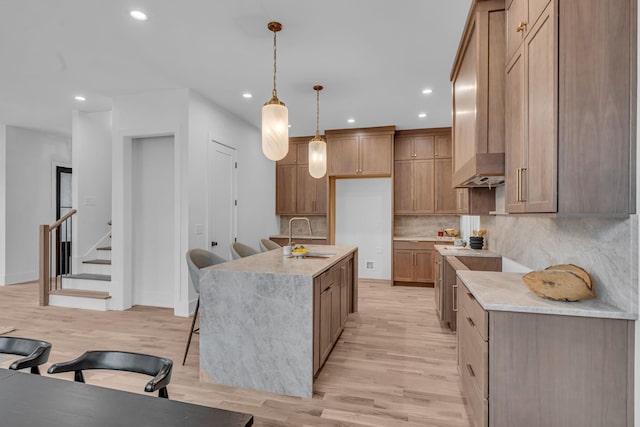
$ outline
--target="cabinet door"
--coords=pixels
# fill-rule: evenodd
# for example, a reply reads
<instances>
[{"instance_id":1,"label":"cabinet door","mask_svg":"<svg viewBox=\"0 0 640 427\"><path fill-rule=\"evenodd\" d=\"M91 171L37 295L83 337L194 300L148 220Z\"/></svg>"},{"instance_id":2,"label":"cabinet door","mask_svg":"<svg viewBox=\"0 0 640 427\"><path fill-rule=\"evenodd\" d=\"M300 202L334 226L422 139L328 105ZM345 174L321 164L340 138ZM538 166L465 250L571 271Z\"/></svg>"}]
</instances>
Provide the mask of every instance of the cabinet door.
<instances>
[{"instance_id":1,"label":"cabinet door","mask_svg":"<svg viewBox=\"0 0 640 427\"><path fill-rule=\"evenodd\" d=\"M435 209L434 190L434 181L435 177L434 170L434 160L415 160L413 163L413 183L414 205L414 213L419 214L434 213Z\"/></svg>"},{"instance_id":2,"label":"cabinet door","mask_svg":"<svg viewBox=\"0 0 640 427\"><path fill-rule=\"evenodd\" d=\"M529 34L525 43L525 60L527 72L527 118L526 122L527 156L527 168L522 174L526 212L557 212L557 154L556 121L557 103L555 78L556 62L556 55L554 47L554 31L553 8L549 7Z\"/></svg>"},{"instance_id":3,"label":"cabinet door","mask_svg":"<svg viewBox=\"0 0 640 427\"><path fill-rule=\"evenodd\" d=\"M524 39L528 24L528 4L529 0L513 0L506 10L506 30L507 58L511 58L518 48ZM524 23L524 27L520 26Z\"/></svg>"},{"instance_id":4,"label":"cabinet door","mask_svg":"<svg viewBox=\"0 0 640 427\"><path fill-rule=\"evenodd\" d=\"M406 281L410 282L414 280L414 251L410 250L400 250L396 249L394 252L394 260L393 264L394 276L394 281Z\"/></svg>"},{"instance_id":5,"label":"cabinet door","mask_svg":"<svg viewBox=\"0 0 640 427\"><path fill-rule=\"evenodd\" d=\"M358 148L358 138L355 136L351 137L333 138L327 147L327 161L328 175L333 176L352 176L357 174L359 169Z\"/></svg>"},{"instance_id":6,"label":"cabinet door","mask_svg":"<svg viewBox=\"0 0 640 427\"><path fill-rule=\"evenodd\" d=\"M421 250L419 251L415 251L414 261L415 265L414 267L415 271L415 282L422 282L433 283L434 279L434 255L435 251L431 250L425 251Z\"/></svg>"},{"instance_id":7,"label":"cabinet door","mask_svg":"<svg viewBox=\"0 0 640 427\"><path fill-rule=\"evenodd\" d=\"M525 163L525 108L524 59L521 48L511 62L507 65L505 81L505 134L507 143L505 151L505 210L511 213L522 212L525 206L520 200L522 185L521 179L522 175L521 169Z\"/></svg>"},{"instance_id":8,"label":"cabinet door","mask_svg":"<svg viewBox=\"0 0 640 427\"><path fill-rule=\"evenodd\" d=\"M359 136L360 148L360 175L391 176L392 166L392 159L393 137L390 135L374 135L370 136Z\"/></svg>"},{"instance_id":9,"label":"cabinet door","mask_svg":"<svg viewBox=\"0 0 640 427\"><path fill-rule=\"evenodd\" d=\"M435 137L435 147L434 158L451 158L452 156L451 137L447 135L440 135Z\"/></svg>"},{"instance_id":10,"label":"cabinet door","mask_svg":"<svg viewBox=\"0 0 640 427\"><path fill-rule=\"evenodd\" d=\"M297 165L296 201L296 214L314 214L314 203L315 179L309 174L307 163L302 165Z\"/></svg>"},{"instance_id":11,"label":"cabinet door","mask_svg":"<svg viewBox=\"0 0 640 427\"><path fill-rule=\"evenodd\" d=\"M308 166L308 143L297 143L297 144L290 146L290 151L293 150L296 152L296 163L299 165L303 164L307 164Z\"/></svg>"},{"instance_id":12,"label":"cabinet door","mask_svg":"<svg viewBox=\"0 0 640 427\"><path fill-rule=\"evenodd\" d=\"M456 188L456 213L461 214L467 214L469 211L468 206L469 208L469 188Z\"/></svg>"},{"instance_id":13,"label":"cabinet door","mask_svg":"<svg viewBox=\"0 0 640 427\"><path fill-rule=\"evenodd\" d=\"M410 160L414 158L413 137L406 136L403 136L395 138L394 143L394 160Z\"/></svg>"},{"instance_id":14,"label":"cabinet door","mask_svg":"<svg viewBox=\"0 0 640 427\"><path fill-rule=\"evenodd\" d=\"M435 161L435 212L444 214L447 213L457 213L457 190L452 187L452 158L437 158Z\"/></svg>"},{"instance_id":15,"label":"cabinet door","mask_svg":"<svg viewBox=\"0 0 640 427\"><path fill-rule=\"evenodd\" d=\"M439 318L440 316L440 292L442 279L441 274L441 268L440 266L443 261L443 256L436 252L434 256L434 300L436 312Z\"/></svg>"},{"instance_id":16,"label":"cabinet door","mask_svg":"<svg viewBox=\"0 0 640 427\"><path fill-rule=\"evenodd\" d=\"M434 159L435 143L435 137L431 135L429 136L415 136L413 139L413 150L414 158L423 160L426 159Z\"/></svg>"},{"instance_id":17,"label":"cabinet door","mask_svg":"<svg viewBox=\"0 0 640 427\"><path fill-rule=\"evenodd\" d=\"M332 344L335 344L342 330L341 315L341 284L339 280L337 280L332 287L332 296L331 302L332 306L331 313L331 340ZM339 273L338 269L335 273Z\"/></svg>"},{"instance_id":18,"label":"cabinet door","mask_svg":"<svg viewBox=\"0 0 640 427\"><path fill-rule=\"evenodd\" d=\"M315 190L314 191L314 206L313 213L320 215L326 215L326 207L328 187L327 186L327 174L322 178L318 179L314 179Z\"/></svg>"},{"instance_id":19,"label":"cabinet door","mask_svg":"<svg viewBox=\"0 0 640 427\"><path fill-rule=\"evenodd\" d=\"M348 307L349 298L348 297L348 291L350 283L349 276L348 277L349 270L348 265L348 261L343 261L340 267L341 280L340 283L340 324L343 328L347 320L348 312L349 308Z\"/></svg>"},{"instance_id":20,"label":"cabinet door","mask_svg":"<svg viewBox=\"0 0 640 427\"><path fill-rule=\"evenodd\" d=\"M394 176L394 210L396 214L412 214L414 210L413 179L413 160L404 160L402 161L395 161Z\"/></svg>"},{"instance_id":21,"label":"cabinet door","mask_svg":"<svg viewBox=\"0 0 640 427\"><path fill-rule=\"evenodd\" d=\"M295 165L297 160L297 145L299 144L295 144L289 143L289 149L286 156L282 159L276 162L276 166L283 165Z\"/></svg>"},{"instance_id":22,"label":"cabinet door","mask_svg":"<svg viewBox=\"0 0 640 427\"><path fill-rule=\"evenodd\" d=\"M320 367L324 363L331 349L332 336L331 333L332 295L332 287L330 287L320 294L320 335L319 339L320 347Z\"/></svg>"},{"instance_id":23,"label":"cabinet door","mask_svg":"<svg viewBox=\"0 0 640 427\"><path fill-rule=\"evenodd\" d=\"M276 166L276 214L281 215L294 215L296 212L296 196L297 166L293 164L291 165L280 165Z\"/></svg>"}]
</instances>

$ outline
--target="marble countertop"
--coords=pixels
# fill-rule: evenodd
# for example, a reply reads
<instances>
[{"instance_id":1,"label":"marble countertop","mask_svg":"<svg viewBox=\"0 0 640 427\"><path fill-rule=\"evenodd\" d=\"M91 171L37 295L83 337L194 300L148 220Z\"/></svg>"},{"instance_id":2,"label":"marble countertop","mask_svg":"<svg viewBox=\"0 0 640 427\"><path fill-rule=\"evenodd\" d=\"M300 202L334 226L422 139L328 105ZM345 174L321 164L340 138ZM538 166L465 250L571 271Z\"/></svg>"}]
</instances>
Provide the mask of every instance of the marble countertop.
<instances>
[{"instance_id":1,"label":"marble countertop","mask_svg":"<svg viewBox=\"0 0 640 427\"><path fill-rule=\"evenodd\" d=\"M322 240L326 240L327 238L326 236L308 235L294 235L293 234L292 239L301 239ZM283 238L286 239L290 238L288 234L284 235L280 234L281 235L272 235L268 237L272 238L276 238L281 239Z\"/></svg>"},{"instance_id":2,"label":"marble countertop","mask_svg":"<svg viewBox=\"0 0 640 427\"><path fill-rule=\"evenodd\" d=\"M438 241L449 242L453 242L458 238L454 237L450 237L428 236L394 236L393 241L427 241L432 242Z\"/></svg>"},{"instance_id":3,"label":"marble countertop","mask_svg":"<svg viewBox=\"0 0 640 427\"><path fill-rule=\"evenodd\" d=\"M512 273L481 271L458 271L457 275L485 310L492 311L502 311L560 315L634 320L637 316L619 309L598 299L585 300L577 302L566 302L550 300L538 296L528 289L522 280L523 273Z\"/></svg>"},{"instance_id":4,"label":"marble countertop","mask_svg":"<svg viewBox=\"0 0 640 427\"><path fill-rule=\"evenodd\" d=\"M351 246L315 245L305 245L311 253L315 252L322 253L335 253L335 255L328 257L306 257L301 259L293 257L284 257L282 249L278 249L227 262L210 267L207 269L255 273L265 273L295 275L316 276L341 259L357 250L357 247Z\"/></svg>"},{"instance_id":5,"label":"marble countertop","mask_svg":"<svg viewBox=\"0 0 640 427\"><path fill-rule=\"evenodd\" d=\"M472 249L468 247L456 247L448 245L435 245L435 249L443 256L459 256L482 257L501 257L501 255L491 251L485 249L479 250Z\"/></svg>"}]
</instances>

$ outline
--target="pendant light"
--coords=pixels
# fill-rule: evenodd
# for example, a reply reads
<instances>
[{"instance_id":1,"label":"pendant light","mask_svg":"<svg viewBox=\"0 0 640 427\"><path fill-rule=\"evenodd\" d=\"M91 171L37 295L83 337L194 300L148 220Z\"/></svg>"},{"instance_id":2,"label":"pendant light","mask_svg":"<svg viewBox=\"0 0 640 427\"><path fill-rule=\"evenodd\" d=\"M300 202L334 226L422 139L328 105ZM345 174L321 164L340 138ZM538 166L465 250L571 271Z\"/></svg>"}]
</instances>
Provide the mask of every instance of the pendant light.
<instances>
[{"instance_id":1,"label":"pendant light","mask_svg":"<svg viewBox=\"0 0 640 427\"><path fill-rule=\"evenodd\" d=\"M276 161L283 159L288 153L289 146L288 123L288 111L284 103L277 98L276 79L276 56L277 52L276 45L276 34L282 29L282 25L277 22L269 22L268 29L273 32L273 50L274 66L272 98L266 102L262 109L262 149L265 156L271 160Z\"/></svg>"},{"instance_id":2,"label":"pendant light","mask_svg":"<svg viewBox=\"0 0 640 427\"><path fill-rule=\"evenodd\" d=\"M326 174L327 166L327 150L326 143L320 135L319 128L319 93L324 87L320 85L316 85L312 88L316 91L317 99L317 108L316 119L317 125L315 137L309 142L308 151L309 172L312 177L317 178L321 178Z\"/></svg>"}]
</instances>

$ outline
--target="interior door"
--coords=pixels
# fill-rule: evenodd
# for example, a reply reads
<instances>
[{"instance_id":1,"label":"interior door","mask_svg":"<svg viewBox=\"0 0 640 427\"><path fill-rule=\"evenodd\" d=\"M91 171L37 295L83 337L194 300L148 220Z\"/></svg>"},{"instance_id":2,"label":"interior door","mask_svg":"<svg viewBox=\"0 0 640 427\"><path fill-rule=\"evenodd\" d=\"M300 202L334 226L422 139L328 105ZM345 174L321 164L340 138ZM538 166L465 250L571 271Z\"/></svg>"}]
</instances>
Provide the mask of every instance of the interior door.
<instances>
[{"instance_id":1,"label":"interior door","mask_svg":"<svg viewBox=\"0 0 640 427\"><path fill-rule=\"evenodd\" d=\"M237 150L214 141L210 141L208 152L208 219L208 245L210 250L225 259L230 259L230 244L235 241L236 233L236 214L237 210L236 203L236 168Z\"/></svg>"}]
</instances>

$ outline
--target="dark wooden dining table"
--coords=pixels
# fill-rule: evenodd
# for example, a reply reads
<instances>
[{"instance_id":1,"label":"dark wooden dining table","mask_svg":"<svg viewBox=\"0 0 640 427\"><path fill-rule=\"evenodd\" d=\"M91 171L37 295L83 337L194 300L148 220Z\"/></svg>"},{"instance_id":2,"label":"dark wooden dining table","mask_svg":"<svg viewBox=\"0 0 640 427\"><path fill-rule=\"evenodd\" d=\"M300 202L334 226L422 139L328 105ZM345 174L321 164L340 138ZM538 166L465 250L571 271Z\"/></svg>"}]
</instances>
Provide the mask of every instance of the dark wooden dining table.
<instances>
[{"instance_id":1,"label":"dark wooden dining table","mask_svg":"<svg viewBox=\"0 0 640 427\"><path fill-rule=\"evenodd\" d=\"M152 426L156 427L201 426L249 427L254 423L252 415L160 398L154 395L144 395L11 370L0 369L0 424L4 427L31 427L42 426L51 427Z\"/></svg>"}]
</instances>

